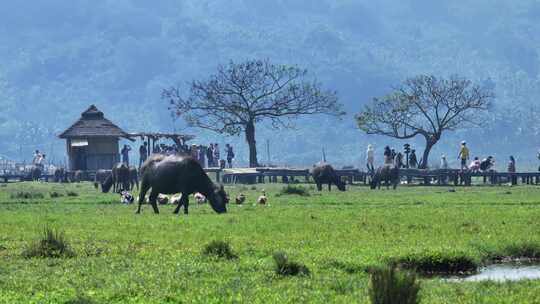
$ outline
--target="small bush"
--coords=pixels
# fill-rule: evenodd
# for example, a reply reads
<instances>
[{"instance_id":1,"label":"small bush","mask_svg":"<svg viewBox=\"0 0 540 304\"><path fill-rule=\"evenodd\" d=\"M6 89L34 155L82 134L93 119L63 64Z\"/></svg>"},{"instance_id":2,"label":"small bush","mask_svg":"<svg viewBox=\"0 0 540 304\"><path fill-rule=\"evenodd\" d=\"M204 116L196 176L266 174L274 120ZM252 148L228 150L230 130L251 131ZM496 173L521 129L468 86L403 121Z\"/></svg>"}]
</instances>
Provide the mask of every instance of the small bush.
<instances>
[{"instance_id":1,"label":"small bush","mask_svg":"<svg viewBox=\"0 0 540 304\"><path fill-rule=\"evenodd\" d=\"M213 256L230 260L238 258L237 254L233 251L229 243L225 241L218 240L214 240L205 246L203 250L203 255L209 256Z\"/></svg>"},{"instance_id":2,"label":"small bush","mask_svg":"<svg viewBox=\"0 0 540 304\"><path fill-rule=\"evenodd\" d=\"M28 191L19 191L21 192L13 193L11 195L11 199L42 199L44 198L44 194L40 192Z\"/></svg>"},{"instance_id":3,"label":"small bush","mask_svg":"<svg viewBox=\"0 0 540 304\"><path fill-rule=\"evenodd\" d=\"M80 195L76 192L72 191L68 191L67 194L68 197L76 197Z\"/></svg>"},{"instance_id":4,"label":"small bush","mask_svg":"<svg viewBox=\"0 0 540 304\"><path fill-rule=\"evenodd\" d=\"M304 187L302 186L286 185L288 186L282 188L280 192L281 195L293 195L306 196L310 196L310 194L308 190Z\"/></svg>"},{"instance_id":5,"label":"small bush","mask_svg":"<svg viewBox=\"0 0 540 304\"><path fill-rule=\"evenodd\" d=\"M414 304L419 303L418 295L420 288L414 273L398 271L395 266L387 266L382 268L374 269L371 275L369 290L369 296L372 304Z\"/></svg>"},{"instance_id":6,"label":"small bush","mask_svg":"<svg viewBox=\"0 0 540 304\"><path fill-rule=\"evenodd\" d=\"M302 264L297 262L289 261L288 256L283 252L276 252L273 257L275 264L275 271L278 275L289 276L306 275L306 276L310 275L310 270L306 266Z\"/></svg>"},{"instance_id":7,"label":"small bush","mask_svg":"<svg viewBox=\"0 0 540 304\"><path fill-rule=\"evenodd\" d=\"M61 193L54 191L55 192L50 192L49 194L51 198L57 198L65 196Z\"/></svg>"},{"instance_id":8,"label":"small bush","mask_svg":"<svg viewBox=\"0 0 540 304\"><path fill-rule=\"evenodd\" d=\"M400 267L425 274L462 274L476 272L478 268L478 263L473 259L465 254L457 253L446 253L433 252L420 255L410 255L397 259L393 264Z\"/></svg>"},{"instance_id":9,"label":"small bush","mask_svg":"<svg viewBox=\"0 0 540 304\"><path fill-rule=\"evenodd\" d=\"M39 240L32 243L28 246L23 253L24 258L58 258L67 257L67 258L75 256L74 252L71 248L68 242L65 238L63 232L59 231L49 228L45 228Z\"/></svg>"}]
</instances>

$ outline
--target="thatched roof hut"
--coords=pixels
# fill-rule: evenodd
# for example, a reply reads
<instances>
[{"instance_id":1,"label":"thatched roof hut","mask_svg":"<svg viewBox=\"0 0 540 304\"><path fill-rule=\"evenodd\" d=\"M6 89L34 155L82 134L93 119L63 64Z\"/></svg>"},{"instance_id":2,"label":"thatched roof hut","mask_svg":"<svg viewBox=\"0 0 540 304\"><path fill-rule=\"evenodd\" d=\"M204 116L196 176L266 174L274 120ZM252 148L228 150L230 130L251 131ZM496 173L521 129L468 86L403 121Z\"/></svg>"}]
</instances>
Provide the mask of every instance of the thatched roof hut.
<instances>
[{"instance_id":1,"label":"thatched roof hut","mask_svg":"<svg viewBox=\"0 0 540 304\"><path fill-rule=\"evenodd\" d=\"M67 153L69 159L68 164L69 170L95 171L101 169L111 169L115 163L119 162L119 142L120 138L124 138L129 139L129 135L119 127L105 117L103 112L100 111L95 105L91 105L87 110L82 113L80 118L66 130L59 135L59 137L66 140Z\"/></svg>"}]
</instances>

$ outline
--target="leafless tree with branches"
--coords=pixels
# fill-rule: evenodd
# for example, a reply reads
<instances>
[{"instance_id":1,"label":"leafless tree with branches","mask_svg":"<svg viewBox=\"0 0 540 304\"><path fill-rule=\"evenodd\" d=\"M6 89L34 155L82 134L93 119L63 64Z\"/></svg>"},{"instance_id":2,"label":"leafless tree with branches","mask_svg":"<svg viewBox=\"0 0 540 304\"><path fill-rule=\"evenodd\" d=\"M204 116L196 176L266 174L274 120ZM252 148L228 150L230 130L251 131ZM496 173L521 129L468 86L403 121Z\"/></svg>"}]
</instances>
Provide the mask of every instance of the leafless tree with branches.
<instances>
[{"instance_id":1,"label":"leafless tree with branches","mask_svg":"<svg viewBox=\"0 0 540 304\"><path fill-rule=\"evenodd\" d=\"M341 105L338 101L336 92L322 89L319 82L307 79L308 71L295 66L273 64L267 60L250 60L240 63L236 63L232 61L227 65L218 67L216 74L212 75L206 80L196 80L191 83L189 95L184 97L180 86L172 87L163 91L162 97L170 102L170 108L174 114L185 119L190 126L211 130L221 134L236 135L243 133L249 146L250 166L254 167L258 165L256 144L255 129L256 124L266 119L270 121L274 128L289 128L294 127L294 120L302 115L323 114L339 116L344 115Z\"/></svg>"},{"instance_id":2,"label":"leafless tree with branches","mask_svg":"<svg viewBox=\"0 0 540 304\"><path fill-rule=\"evenodd\" d=\"M422 75L408 79L390 94L381 98L374 98L373 102L365 107L356 117L359 128L368 134L377 134L399 139L409 139L419 135L425 137L426 145L420 167L426 169L430 151L439 140L444 132L481 124L482 115L489 109L494 95L491 90L473 84L469 80L455 76L446 79L428 75Z\"/></svg>"}]
</instances>

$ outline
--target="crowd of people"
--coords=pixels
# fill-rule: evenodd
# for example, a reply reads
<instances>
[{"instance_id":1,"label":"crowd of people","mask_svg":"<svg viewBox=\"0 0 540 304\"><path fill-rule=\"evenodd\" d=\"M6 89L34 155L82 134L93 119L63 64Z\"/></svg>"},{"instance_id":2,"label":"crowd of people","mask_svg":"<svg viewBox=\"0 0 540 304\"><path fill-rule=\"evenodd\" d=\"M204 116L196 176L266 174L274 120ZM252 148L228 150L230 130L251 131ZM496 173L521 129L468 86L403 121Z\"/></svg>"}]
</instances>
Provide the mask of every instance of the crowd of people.
<instances>
[{"instance_id":1,"label":"crowd of people","mask_svg":"<svg viewBox=\"0 0 540 304\"><path fill-rule=\"evenodd\" d=\"M494 169L495 163L495 159L492 155L482 159L481 161L479 157L475 157L469 164L471 154L466 142L462 140L457 158L460 162L460 170L468 170L475 173L480 172L486 172ZM404 154L386 146L383 153L384 161L384 165L394 165L400 168L418 168L422 161L422 159L418 160L415 149L410 150L409 153ZM366 157L366 166L369 172L373 172L375 169L375 150L372 144L367 146ZM508 173L516 173L516 161L514 156L510 156L507 168ZM443 153L440 160L440 169L450 169L447 157ZM540 152L539 150L537 157L540 161ZM540 166L538 170L540 171Z\"/></svg>"},{"instance_id":2,"label":"crowd of people","mask_svg":"<svg viewBox=\"0 0 540 304\"><path fill-rule=\"evenodd\" d=\"M191 146L184 145L180 146L176 145L170 145L160 144L155 146L152 151L153 154L158 154L171 155L180 154L189 155L200 163L203 168L219 167L222 168L232 168L235 155L233 148L230 144L225 144L224 155L223 159L220 152L220 147L218 143L210 143L209 146L192 144ZM148 145L145 141L139 148L139 167L147 160L149 153L149 149ZM130 162L129 159L129 155L132 149L129 145L124 145L121 151L122 162L129 166Z\"/></svg>"}]
</instances>

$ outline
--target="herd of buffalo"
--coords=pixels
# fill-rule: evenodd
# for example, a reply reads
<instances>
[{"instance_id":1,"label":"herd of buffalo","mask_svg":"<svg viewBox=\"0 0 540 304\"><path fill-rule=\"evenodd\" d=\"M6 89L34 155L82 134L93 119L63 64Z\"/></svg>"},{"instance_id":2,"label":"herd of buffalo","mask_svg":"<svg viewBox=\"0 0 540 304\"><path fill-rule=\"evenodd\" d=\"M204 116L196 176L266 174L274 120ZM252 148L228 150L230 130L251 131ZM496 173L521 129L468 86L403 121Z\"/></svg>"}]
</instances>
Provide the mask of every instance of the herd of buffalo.
<instances>
[{"instance_id":1,"label":"herd of buffalo","mask_svg":"<svg viewBox=\"0 0 540 304\"><path fill-rule=\"evenodd\" d=\"M124 190L129 191L135 188L139 189L139 195L137 213L141 212L142 204L145 200L147 192L149 192L148 200L155 214L159 213L157 201L159 195L165 195L182 194L174 213L177 214L183 206L185 215L188 213L189 203L189 195L197 193L203 194L214 211L218 213L225 213L227 204L229 200L223 186L214 184L198 161L188 156L155 154L149 157L139 170L122 163L117 164L110 170L97 170L94 180L94 185L97 190L100 185L103 193L109 192L111 189L118 194ZM345 184L330 164L320 163L313 166L311 173L317 187L318 191L322 191L323 185L328 185L329 192L333 183L341 192L346 190ZM388 188L391 184L395 190L399 182L399 168L393 165L384 165L371 173L371 189L380 188L383 182ZM55 182L66 182L68 178L67 172L63 169L58 169L54 174ZM83 179L83 172L74 172L69 180L77 182Z\"/></svg>"}]
</instances>

